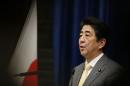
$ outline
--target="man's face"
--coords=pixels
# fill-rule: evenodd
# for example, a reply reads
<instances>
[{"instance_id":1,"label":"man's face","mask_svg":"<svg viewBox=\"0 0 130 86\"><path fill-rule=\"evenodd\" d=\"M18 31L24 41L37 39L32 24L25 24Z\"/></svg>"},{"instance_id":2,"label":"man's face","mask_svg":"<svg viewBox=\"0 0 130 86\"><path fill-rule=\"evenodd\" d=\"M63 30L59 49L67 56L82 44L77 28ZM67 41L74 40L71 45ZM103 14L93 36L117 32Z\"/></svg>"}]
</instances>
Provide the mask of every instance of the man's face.
<instances>
[{"instance_id":1,"label":"man's face","mask_svg":"<svg viewBox=\"0 0 130 86\"><path fill-rule=\"evenodd\" d=\"M83 56L86 58L92 58L95 57L99 52L101 47L102 48L100 45L102 44L100 43L102 42L98 41L97 40L94 29L89 25L84 25L82 29L81 29L79 41L79 46L82 57Z\"/></svg>"}]
</instances>

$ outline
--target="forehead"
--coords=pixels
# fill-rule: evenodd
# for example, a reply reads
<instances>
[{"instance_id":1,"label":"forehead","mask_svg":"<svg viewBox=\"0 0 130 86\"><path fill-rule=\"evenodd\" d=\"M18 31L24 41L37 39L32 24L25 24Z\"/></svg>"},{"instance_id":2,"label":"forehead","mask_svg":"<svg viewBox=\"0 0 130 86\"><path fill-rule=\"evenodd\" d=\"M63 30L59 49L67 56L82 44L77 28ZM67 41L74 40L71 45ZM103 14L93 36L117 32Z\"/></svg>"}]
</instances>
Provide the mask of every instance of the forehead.
<instances>
[{"instance_id":1,"label":"forehead","mask_svg":"<svg viewBox=\"0 0 130 86\"><path fill-rule=\"evenodd\" d=\"M83 33L95 33L94 29L92 29L94 28L89 25L84 25L81 30L80 32Z\"/></svg>"}]
</instances>

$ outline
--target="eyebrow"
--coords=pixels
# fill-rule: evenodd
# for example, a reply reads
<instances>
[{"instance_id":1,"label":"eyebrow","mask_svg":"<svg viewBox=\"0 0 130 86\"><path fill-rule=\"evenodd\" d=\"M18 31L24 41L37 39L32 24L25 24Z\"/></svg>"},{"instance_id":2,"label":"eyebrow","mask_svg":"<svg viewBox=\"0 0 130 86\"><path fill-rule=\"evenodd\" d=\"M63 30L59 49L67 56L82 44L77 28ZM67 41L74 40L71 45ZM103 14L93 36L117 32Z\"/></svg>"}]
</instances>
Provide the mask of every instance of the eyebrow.
<instances>
[{"instance_id":1,"label":"eyebrow","mask_svg":"<svg viewBox=\"0 0 130 86\"><path fill-rule=\"evenodd\" d=\"M85 33L90 33L90 31L85 31ZM80 33L83 33L83 31L80 31Z\"/></svg>"}]
</instances>

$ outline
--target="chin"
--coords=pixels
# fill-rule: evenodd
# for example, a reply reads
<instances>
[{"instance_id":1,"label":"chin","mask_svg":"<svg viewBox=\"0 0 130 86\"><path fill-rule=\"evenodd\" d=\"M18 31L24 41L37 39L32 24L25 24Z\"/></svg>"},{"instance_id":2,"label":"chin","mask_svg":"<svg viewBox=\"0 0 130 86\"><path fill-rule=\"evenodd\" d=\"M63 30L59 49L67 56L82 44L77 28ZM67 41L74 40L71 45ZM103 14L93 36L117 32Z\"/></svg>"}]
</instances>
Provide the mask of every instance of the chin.
<instances>
[{"instance_id":1,"label":"chin","mask_svg":"<svg viewBox=\"0 0 130 86\"><path fill-rule=\"evenodd\" d=\"M81 54L84 58L86 55L86 53L85 52L81 52Z\"/></svg>"}]
</instances>

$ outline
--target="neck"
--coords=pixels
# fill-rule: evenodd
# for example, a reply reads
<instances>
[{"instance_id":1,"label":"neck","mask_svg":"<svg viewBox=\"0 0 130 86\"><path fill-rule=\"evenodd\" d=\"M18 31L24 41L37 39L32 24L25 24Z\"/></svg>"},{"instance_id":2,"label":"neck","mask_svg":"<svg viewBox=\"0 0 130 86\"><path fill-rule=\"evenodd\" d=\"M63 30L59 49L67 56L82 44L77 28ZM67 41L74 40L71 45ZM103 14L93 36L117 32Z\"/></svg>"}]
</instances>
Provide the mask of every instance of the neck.
<instances>
[{"instance_id":1,"label":"neck","mask_svg":"<svg viewBox=\"0 0 130 86\"><path fill-rule=\"evenodd\" d=\"M98 51L100 52L94 53L91 55L84 56L86 57L84 58L88 61L87 62L93 61L92 60L102 53L102 51Z\"/></svg>"}]
</instances>

